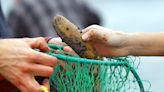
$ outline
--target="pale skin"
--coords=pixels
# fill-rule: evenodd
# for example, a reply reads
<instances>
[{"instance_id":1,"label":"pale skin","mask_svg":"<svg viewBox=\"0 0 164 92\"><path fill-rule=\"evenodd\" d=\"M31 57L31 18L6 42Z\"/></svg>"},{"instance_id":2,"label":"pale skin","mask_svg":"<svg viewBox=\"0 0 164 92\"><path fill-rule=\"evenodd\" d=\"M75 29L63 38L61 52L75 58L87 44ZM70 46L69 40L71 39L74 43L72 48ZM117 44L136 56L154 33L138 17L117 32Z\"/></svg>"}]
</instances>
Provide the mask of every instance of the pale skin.
<instances>
[{"instance_id":1,"label":"pale skin","mask_svg":"<svg viewBox=\"0 0 164 92\"><path fill-rule=\"evenodd\" d=\"M0 42L0 74L18 88L23 92L41 92L40 86L34 78L34 76L43 76L47 77L51 75L53 71L53 66L56 65L57 61L57 58L51 56L34 50L33 48L37 48L43 51L47 51L50 50L44 38L40 37L36 38L29 38L5 39L1 39ZM64 50L67 51L73 50L68 47L65 47Z\"/></svg>"},{"instance_id":2,"label":"pale skin","mask_svg":"<svg viewBox=\"0 0 164 92\"><path fill-rule=\"evenodd\" d=\"M164 40L163 42L164 36L164 32L143 32L127 33L115 30L109 29L96 25L92 25L82 30L83 33L82 38L85 42L86 41L90 42L95 50L96 53L101 56L125 56L129 55L138 56L163 56L164 54Z\"/></svg>"}]
</instances>

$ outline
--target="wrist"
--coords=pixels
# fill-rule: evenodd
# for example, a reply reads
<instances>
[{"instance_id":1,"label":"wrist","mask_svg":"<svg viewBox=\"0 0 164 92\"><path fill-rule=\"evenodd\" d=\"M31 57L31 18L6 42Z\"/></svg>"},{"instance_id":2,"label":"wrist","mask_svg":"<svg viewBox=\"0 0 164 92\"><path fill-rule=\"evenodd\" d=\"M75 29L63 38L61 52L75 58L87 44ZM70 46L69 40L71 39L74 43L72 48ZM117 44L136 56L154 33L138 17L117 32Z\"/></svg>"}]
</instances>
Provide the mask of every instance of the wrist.
<instances>
[{"instance_id":1,"label":"wrist","mask_svg":"<svg viewBox=\"0 0 164 92\"><path fill-rule=\"evenodd\" d=\"M129 46L129 40L130 36L129 33L127 33L119 31L113 31L110 35L108 39L110 40L108 42L111 46L121 48L125 48Z\"/></svg>"},{"instance_id":2,"label":"wrist","mask_svg":"<svg viewBox=\"0 0 164 92\"><path fill-rule=\"evenodd\" d=\"M123 54L123 55L127 56L128 55L133 55L134 50L136 50L135 47L136 49L136 45L134 39L134 34L132 33L118 32L117 33L117 39L119 39L119 41L120 41L118 46L119 46L120 49L121 47Z\"/></svg>"},{"instance_id":3,"label":"wrist","mask_svg":"<svg viewBox=\"0 0 164 92\"><path fill-rule=\"evenodd\" d=\"M132 55L133 51L135 46L134 46L133 42L132 38L133 40L132 36L133 38L133 34L129 33L124 33L122 39L122 47L125 55L128 56L128 55Z\"/></svg>"},{"instance_id":4,"label":"wrist","mask_svg":"<svg viewBox=\"0 0 164 92\"><path fill-rule=\"evenodd\" d=\"M127 36L125 36L126 38L125 37L126 41L125 47L127 52L128 52L127 55L134 55L134 53L137 47L136 46L136 42L134 38L136 38L134 36L136 35L133 33L128 33L124 34Z\"/></svg>"},{"instance_id":5,"label":"wrist","mask_svg":"<svg viewBox=\"0 0 164 92\"><path fill-rule=\"evenodd\" d=\"M161 40L164 36L163 37L164 33L162 32L158 33L154 32L155 33L151 32L153 33L148 32L150 33L144 32L137 32L133 33L128 33L128 41L129 51L129 55L140 56L163 56L164 54L164 48L163 50L164 44L163 40Z\"/></svg>"},{"instance_id":6,"label":"wrist","mask_svg":"<svg viewBox=\"0 0 164 92\"><path fill-rule=\"evenodd\" d=\"M109 52L110 50L112 48L114 48L116 51L118 56L126 56L131 54L131 45L129 40L131 37L132 36L128 33L123 32L119 31L113 31L109 34L106 35L108 35L108 39L109 39L107 44L111 47L111 48L109 48Z\"/></svg>"}]
</instances>

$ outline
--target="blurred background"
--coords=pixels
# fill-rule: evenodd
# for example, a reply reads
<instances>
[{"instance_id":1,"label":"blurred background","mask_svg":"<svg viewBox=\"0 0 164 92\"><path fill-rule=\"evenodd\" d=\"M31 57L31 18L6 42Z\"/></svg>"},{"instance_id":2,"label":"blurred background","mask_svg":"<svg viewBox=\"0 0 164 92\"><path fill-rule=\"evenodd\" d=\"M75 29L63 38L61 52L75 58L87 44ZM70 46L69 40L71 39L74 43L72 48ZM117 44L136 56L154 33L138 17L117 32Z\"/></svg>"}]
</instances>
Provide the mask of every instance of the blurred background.
<instances>
[{"instance_id":1,"label":"blurred background","mask_svg":"<svg viewBox=\"0 0 164 92\"><path fill-rule=\"evenodd\" d=\"M164 31L164 0L76 0L79 4L84 3L92 14L90 15L85 16L86 20L91 19L91 21L89 24L81 25L85 23L83 22L84 23L78 22L77 23L77 19L83 18L81 17L75 17L75 14L73 19L72 20L73 22L78 25L82 28L86 27L87 25L94 24L99 24L105 27L120 30L126 32L160 32ZM163 92L164 78L164 57L140 57L140 59L141 63L139 67L138 72L142 80L149 80L151 84L151 90L154 92ZM5 15L6 19L11 19L13 16L11 13L15 8L21 0L2 0L3 8ZM13 29L18 29L14 27L18 27L20 26L14 26L18 23L14 20L10 21L8 22L12 24ZM20 35L18 34L14 37L19 37L24 36L24 34ZM95 19L97 20L92 19L91 15L98 19ZM49 34L41 34L41 35L46 36ZM66 12L62 13L60 12L56 14L63 14ZM36 1L34 0L29 0L29 2L32 1ZM13 21L15 25L13 26ZM74 15L70 15L71 16L73 16ZM44 0L47 1L49 0ZM68 4L63 4L66 5ZM25 21L21 22L22 23Z\"/></svg>"}]
</instances>

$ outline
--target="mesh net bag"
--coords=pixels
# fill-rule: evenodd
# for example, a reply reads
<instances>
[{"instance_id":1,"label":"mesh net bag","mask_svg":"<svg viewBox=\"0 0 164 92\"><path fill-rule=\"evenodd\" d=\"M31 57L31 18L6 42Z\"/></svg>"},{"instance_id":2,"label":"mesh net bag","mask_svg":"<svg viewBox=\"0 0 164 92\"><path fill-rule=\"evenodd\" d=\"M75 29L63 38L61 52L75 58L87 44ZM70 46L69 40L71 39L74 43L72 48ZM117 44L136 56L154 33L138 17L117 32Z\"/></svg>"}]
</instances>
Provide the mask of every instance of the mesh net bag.
<instances>
[{"instance_id":1,"label":"mesh net bag","mask_svg":"<svg viewBox=\"0 0 164 92\"><path fill-rule=\"evenodd\" d=\"M49 52L46 52L46 53L59 59L64 61L65 63L64 67L63 67L58 64L55 68L54 66L54 71L52 75L50 76L49 80L51 87L51 91L54 92L150 92L149 89L151 88L147 88L145 91L142 81L138 75L135 69L137 69L139 64L138 62L137 64L133 61L137 61L131 57L119 57L111 58L113 57L107 58L102 59L104 60L99 60L82 58L78 57L78 56L71 53L65 52L61 49L64 47L56 45L49 44L49 46L53 49Z\"/></svg>"}]
</instances>

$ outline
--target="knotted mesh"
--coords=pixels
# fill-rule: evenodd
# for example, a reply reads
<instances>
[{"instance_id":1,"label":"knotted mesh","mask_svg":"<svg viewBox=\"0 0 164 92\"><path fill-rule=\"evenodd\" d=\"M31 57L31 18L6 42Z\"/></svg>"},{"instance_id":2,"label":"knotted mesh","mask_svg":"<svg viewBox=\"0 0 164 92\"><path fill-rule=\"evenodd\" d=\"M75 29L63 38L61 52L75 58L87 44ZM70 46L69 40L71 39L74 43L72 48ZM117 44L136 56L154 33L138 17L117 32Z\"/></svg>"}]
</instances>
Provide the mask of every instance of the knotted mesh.
<instances>
[{"instance_id":1,"label":"knotted mesh","mask_svg":"<svg viewBox=\"0 0 164 92\"><path fill-rule=\"evenodd\" d=\"M111 58L113 57L107 58L103 58L102 60L88 59L78 57L78 56L68 52L64 52L62 46L60 46L49 44L49 46L53 49L49 52L46 52L46 53L59 59L64 61L64 67L59 64L55 67L54 68L53 74L50 76L49 81L51 86L51 90L59 92L150 92L150 87L145 90L142 81L135 70L138 68L139 62L135 63L136 59L131 57L119 57Z\"/></svg>"}]
</instances>

